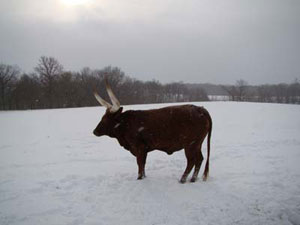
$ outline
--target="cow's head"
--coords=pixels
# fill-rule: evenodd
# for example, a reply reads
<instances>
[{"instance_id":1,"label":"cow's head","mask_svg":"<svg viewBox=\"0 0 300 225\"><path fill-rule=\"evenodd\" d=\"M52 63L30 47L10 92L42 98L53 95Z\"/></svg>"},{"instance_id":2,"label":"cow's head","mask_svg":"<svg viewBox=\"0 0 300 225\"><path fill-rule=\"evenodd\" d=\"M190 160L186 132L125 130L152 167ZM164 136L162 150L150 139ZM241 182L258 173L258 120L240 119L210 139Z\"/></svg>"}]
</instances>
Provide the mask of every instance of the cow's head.
<instances>
[{"instance_id":1,"label":"cow's head","mask_svg":"<svg viewBox=\"0 0 300 225\"><path fill-rule=\"evenodd\" d=\"M115 128L116 129L118 127L119 123L119 116L121 115L123 107L120 107L120 103L112 91L111 87L110 86L106 80L106 86L107 92L111 100L112 104L109 103L99 96L96 91L94 91L94 95L97 100L100 104L101 105L106 107L106 112L103 116L100 122L97 126L93 131L94 135L99 136L105 135L112 136Z\"/></svg>"}]
</instances>

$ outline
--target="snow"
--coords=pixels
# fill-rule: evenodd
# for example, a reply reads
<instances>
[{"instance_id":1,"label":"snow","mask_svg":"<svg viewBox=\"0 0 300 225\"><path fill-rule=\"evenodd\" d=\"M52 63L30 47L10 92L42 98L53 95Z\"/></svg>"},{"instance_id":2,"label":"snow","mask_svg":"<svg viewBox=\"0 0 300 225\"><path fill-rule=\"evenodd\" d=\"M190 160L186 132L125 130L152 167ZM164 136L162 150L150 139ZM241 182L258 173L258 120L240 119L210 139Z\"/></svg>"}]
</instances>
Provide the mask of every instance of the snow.
<instances>
[{"instance_id":1,"label":"snow","mask_svg":"<svg viewBox=\"0 0 300 225\"><path fill-rule=\"evenodd\" d=\"M144 127L140 127L138 130L138 132L142 132L144 129Z\"/></svg>"},{"instance_id":2,"label":"snow","mask_svg":"<svg viewBox=\"0 0 300 225\"><path fill-rule=\"evenodd\" d=\"M195 183L179 184L179 180L186 166L184 152L180 151L170 156L160 151L151 152L148 156L146 168L147 179L137 181L137 167L135 158L120 146L116 140L106 137L96 138L92 133L104 112L103 107L26 111L0 112L0 225L30 225L34 224L59 225L94 225L145 224L149 225L168 224L172 225L215 224L261 224L300 225L300 106L293 105L223 102L195 103L204 106L212 114L213 126L209 180L204 182L200 179ZM125 109L141 109L158 108L169 104L125 106ZM206 143L203 147L203 153L206 158Z\"/></svg>"},{"instance_id":3,"label":"snow","mask_svg":"<svg viewBox=\"0 0 300 225\"><path fill-rule=\"evenodd\" d=\"M115 129L119 127L120 125L120 123L117 123L114 127Z\"/></svg>"}]
</instances>

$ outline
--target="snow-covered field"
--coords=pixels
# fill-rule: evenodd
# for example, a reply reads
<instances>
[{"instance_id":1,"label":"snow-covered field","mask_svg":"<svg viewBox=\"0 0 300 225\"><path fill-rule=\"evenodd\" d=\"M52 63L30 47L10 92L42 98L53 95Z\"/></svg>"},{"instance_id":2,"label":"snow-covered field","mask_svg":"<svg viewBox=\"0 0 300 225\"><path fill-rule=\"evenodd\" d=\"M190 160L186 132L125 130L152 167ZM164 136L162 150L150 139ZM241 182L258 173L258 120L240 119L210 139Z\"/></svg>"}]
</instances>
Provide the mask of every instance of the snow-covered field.
<instances>
[{"instance_id":1,"label":"snow-covered field","mask_svg":"<svg viewBox=\"0 0 300 225\"><path fill-rule=\"evenodd\" d=\"M291 105L222 102L199 103L207 108L213 119L213 127L210 169L210 177L206 183L200 179L195 183L180 184L178 181L186 165L186 161L183 150L170 156L162 152L156 151L149 153L146 168L147 179L137 181L137 167L135 159L130 153L120 147L117 141L107 137L97 138L91 134L103 114L103 107L70 109L0 112L0 224L53 225L100 225L139 224L155 225L164 224L177 225L210 224L215 225L230 224L276 224L281 225L300 224L300 106ZM126 106L125 109L140 109L157 108L165 105L142 105L138 106ZM202 150L206 158L206 140Z\"/></svg>"}]
</instances>

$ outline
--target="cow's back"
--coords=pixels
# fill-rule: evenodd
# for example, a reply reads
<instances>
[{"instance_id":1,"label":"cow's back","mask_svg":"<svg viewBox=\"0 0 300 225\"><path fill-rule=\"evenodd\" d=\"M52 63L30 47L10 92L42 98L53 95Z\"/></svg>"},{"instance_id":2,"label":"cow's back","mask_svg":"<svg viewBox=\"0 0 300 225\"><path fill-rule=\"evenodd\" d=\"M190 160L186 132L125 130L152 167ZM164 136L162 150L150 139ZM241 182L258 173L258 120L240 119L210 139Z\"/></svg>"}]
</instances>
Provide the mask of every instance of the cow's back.
<instances>
[{"instance_id":1,"label":"cow's back","mask_svg":"<svg viewBox=\"0 0 300 225\"><path fill-rule=\"evenodd\" d=\"M135 111L131 111L131 132L134 132L136 137L142 142L151 150L157 149L172 153L188 146L196 142L205 136L209 128L209 121L208 117L209 115L206 109L192 105L182 105L178 106L171 106L153 110Z\"/></svg>"}]
</instances>

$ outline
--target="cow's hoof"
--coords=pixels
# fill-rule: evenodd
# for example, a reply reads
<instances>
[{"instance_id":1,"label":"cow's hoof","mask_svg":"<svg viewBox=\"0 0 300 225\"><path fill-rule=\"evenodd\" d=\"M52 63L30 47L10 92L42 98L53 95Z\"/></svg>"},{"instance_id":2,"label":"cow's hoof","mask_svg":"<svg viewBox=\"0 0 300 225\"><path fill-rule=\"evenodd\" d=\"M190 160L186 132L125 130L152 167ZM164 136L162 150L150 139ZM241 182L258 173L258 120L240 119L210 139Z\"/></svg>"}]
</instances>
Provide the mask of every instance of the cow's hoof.
<instances>
[{"instance_id":1,"label":"cow's hoof","mask_svg":"<svg viewBox=\"0 0 300 225\"><path fill-rule=\"evenodd\" d=\"M137 178L137 180L141 180L147 176L143 175L139 175Z\"/></svg>"},{"instance_id":2,"label":"cow's hoof","mask_svg":"<svg viewBox=\"0 0 300 225\"><path fill-rule=\"evenodd\" d=\"M192 182L192 183L196 182L197 178L193 178L195 177L191 178L190 182Z\"/></svg>"},{"instance_id":3,"label":"cow's hoof","mask_svg":"<svg viewBox=\"0 0 300 225\"><path fill-rule=\"evenodd\" d=\"M181 179L179 182L182 184L184 184L186 181L186 179Z\"/></svg>"}]
</instances>

